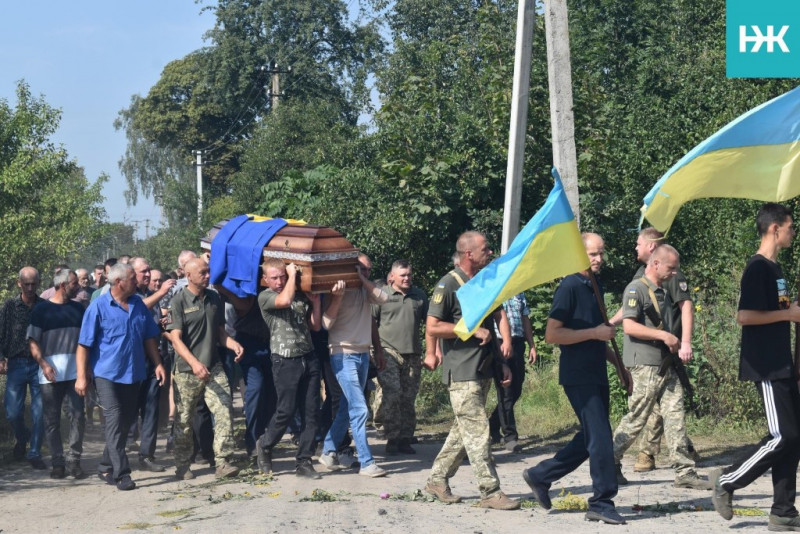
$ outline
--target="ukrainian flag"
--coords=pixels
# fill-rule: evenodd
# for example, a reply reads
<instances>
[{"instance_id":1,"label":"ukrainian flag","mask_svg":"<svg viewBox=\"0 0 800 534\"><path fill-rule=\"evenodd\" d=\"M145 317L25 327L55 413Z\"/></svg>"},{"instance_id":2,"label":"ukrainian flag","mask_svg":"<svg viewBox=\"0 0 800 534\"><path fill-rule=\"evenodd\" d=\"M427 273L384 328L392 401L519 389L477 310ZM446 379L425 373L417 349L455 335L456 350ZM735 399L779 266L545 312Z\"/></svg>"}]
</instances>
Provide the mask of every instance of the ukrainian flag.
<instances>
[{"instance_id":1,"label":"ukrainian flag","mask_svg":"<svg viewBox=\"0 0 800 534\"><path fill-rule=\"evenodd\" d=\"M527 289L565 275L571 274L589 268L589 262L578 227L557 173L554 168L555 185L544 205L525 226L513 241L506 254L494 260L458 290L457 294L462 312L462 318L455 328L455 333L463 340L470 338L486 317L509 298Z\"/></svg>"},{"instance_id":2,"label":"ukrainian flag","mask_svg":"<svg viewBox=\"0 0 800 534\"><path fill-rule=\"evenodd\" d=\"M800 153L800 92L798 87L742 115L694 148L679 161L662 177L645 197L641 215L662 232L670 227L682 204L694 199L714 197L739 198L778 202L800 195L800 166L797 159Z\"/></svg>"}]
</instances>

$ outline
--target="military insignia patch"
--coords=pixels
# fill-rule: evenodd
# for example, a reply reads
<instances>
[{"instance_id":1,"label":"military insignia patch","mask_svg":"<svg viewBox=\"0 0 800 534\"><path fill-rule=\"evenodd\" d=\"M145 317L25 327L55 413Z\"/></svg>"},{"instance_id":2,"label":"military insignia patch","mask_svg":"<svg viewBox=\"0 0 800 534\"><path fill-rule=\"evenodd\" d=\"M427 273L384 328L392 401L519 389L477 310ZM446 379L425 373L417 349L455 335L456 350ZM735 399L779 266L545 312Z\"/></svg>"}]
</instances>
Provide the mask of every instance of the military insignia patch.
<instances>
[{"instance_id":1,"label":"military insignia patch","mask_svg":"<svg viewBox=\"0 0 800 534\"><path fill-rule=\"evenodd\" d=\"M682 291L687 291L688 287L687 281L686 283L685 281L679 283L679 287L681 290Z\"/></svg>"},{"instance_id":2,"label":"military insignia patch","mask_svg":"<svg viewBox=\"0 0 800 534\"><path fill-rule=\"evenodd\" d=\"M432 300L434 304L440 304L443 300L443 294L441 293L435 293L433 296Z\"/></svg>"},{"instance_id":3,"label":"military insignia patch","mask_svg":"<svg viewBox=\"0 0 800 534\"><path fill-rule=\"evenodd\" d=\"M633 298L629 298L631 299L628 299L627 304L628 307L635 307L637 302L637 299Z\"/></svg>"}]
</instances>

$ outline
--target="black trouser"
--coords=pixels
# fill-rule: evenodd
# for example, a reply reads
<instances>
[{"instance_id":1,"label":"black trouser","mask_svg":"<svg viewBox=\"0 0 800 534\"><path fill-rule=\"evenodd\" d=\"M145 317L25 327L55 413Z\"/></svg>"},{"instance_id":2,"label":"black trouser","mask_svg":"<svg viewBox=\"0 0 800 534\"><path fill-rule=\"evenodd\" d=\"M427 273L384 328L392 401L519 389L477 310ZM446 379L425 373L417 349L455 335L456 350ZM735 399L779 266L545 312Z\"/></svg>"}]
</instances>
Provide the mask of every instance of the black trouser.
<instances>
[{"instance_id":1,"label":"black trouser","mask_svg":"<svg viewBox=\"0 0 800 534\"><path fill-rule=\"evenodd\" d=\"M46 438L51 454L53 467L60 466L65 466L65 460L61 432L61 408L65 397L69 398L69 404L65 409L70 425L68 461L80 461L82 453L85 425L84 398L77 394L75 390L75 379L71 380L40 385Z\"/></svg>"},{"instance_id":2,"label":"black trouser","mask_svg":"<svg viewBox=\"0 0 800 534\"><path fill-rule=\"evenodd\" d=\"M521 394L524 381L526 360L525 355L525 340L520 337L512 337L512 357L505 362L510 368L512 375L512 382L507 388L501 385L502 375L496 372L494 378L495 389L497 394L497 405L489 418L490 434L495 440L499 440L502 431L505 442L516 441L518 437L514 413L514 407Z\"/></svg>"},{"instance_id":3,"label":"black trouser","mask_svg":"<svg viewBox=\"0 0 800 534\"><path fill-rule=\"evenodd\" d=\"M320 374L319 363L314 353L312 352L297 358L284 358L274 354L271 357L273 378L277 395L276 410L272 417L266 430L262 444L265 448L272 448L280 441L298 408L303 415L303 429L300 436L298 451L296 457L298 464L303 461L310 460L315 452L318 421Z\"/></svg>"},{"instance_id":4,"label":"black trouser","mask_svg":"<svg viewBox=\"0 0 800 534\"><path fill-rule=\"evenodd\" d=\"M771 468L774 494L771 514L783 517L791 517L799 515L795 507L797 467L800 456L800 394L796 380L790 378L781 380L756 382L756 386L761 395L766 415L769 433L759 444L756 450L746 458L724 469L720 482L724 489L731 491L744 488Z\"/></svg>"},{"instance_id":5,"label":"black trouser","mask_svg":"<svg viewBox=\"0 0 800 534\"><path fill-rule=\"evenodd\" d=\"M602 513L615 507L613 499L618 490L613 449L613 439L609 419L609 385L563 385L565 393L582 427L570 442L551 459L542 462L529 471L534 479L548 486L574 470L588 458L590 462L590 473L592 480L593 495L587 501L590 510Z\"/></svg>"},{"instance_id":6,"label":"black trouser","mask_svg":"<svg viewBox=\"0 0 800 534\"><path fill-rule=\"evenodd\" d=\"M101 408L102 407L105 419L105 435L106 441L102 460L98 467L99 473L106 473L111 472L114 480L119 481L124 475L129 475L131 471L126 452L126 444L128 432L136 417L137 404L140 382L130 384L118 383L98 377L95 382Z\"/></svg>"},{"instance_id":7,"label":"black trouser","mask_svg":"<svg viewBox=\"0 0 800 534\"><path fill-rule=\"evenodd\" d=\"M212 414L202 397L197 406L194 418L193 430L194 434L194 455L192 456L193 462L197 452L200 451L202 457L210 462L215 459L213 446L214 434Z\"/></svg>"}]
</instances>

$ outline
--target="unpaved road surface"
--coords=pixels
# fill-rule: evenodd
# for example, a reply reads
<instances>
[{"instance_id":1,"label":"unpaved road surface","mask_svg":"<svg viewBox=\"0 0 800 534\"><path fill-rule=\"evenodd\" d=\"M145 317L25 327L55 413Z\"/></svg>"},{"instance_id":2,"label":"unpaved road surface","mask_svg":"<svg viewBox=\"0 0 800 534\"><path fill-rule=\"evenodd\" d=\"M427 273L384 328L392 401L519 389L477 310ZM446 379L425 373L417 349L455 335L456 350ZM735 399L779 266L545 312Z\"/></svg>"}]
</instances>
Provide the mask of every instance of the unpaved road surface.
<instances>
[{"instance_id":1,"label":"unpaved road surface","mask_svg":"<svg viewBox=\"0 0 800 534\"><path fill-rule=\"evenodd\" d=\"M379 464L390 472L386 478L371 479L357 475L355 471L324 473L321 480L298 479L293 472L293 451L288 444L275 453L275 476L271 479L246 468L235 480L217 483L209 466L194 465L195 481L174 481L172 459L163 454L164 438L159 439L160 461L170 466L166 473L137 472L137 454L130 454L137 489L126 493L104 484L94 474L103 444L96 426L87 432L83 466L92 475L82 480L50 480L48 471L34 471L25 463L12 463L0 469L0 532L200 532L304 532L391 533L395 532L474 533L514 532L605 533L765 532L767 516L770 507L772 490L769 472L735 496L734 506L742 510L728 523L714 513L709 492L672 488L673 473L660 457L659 470L644 474L632 473L633 456L627 457L623 467L631 483L621 488L615 503L629 524L618 527L584 521L582 511L554 509L561 504L574 508L592 493L587 463L552 487L555 508L548 512L531 505L512 513L475 508L479 495L469 465L465 463L450 483L454 492L467 498L463 503L449 506L427 500L421 492L432 462L442 443L442 436L422 436L416 455L383 457L383 443L370 431L370 442ZM529 496L521 471L552 455L560 443L538 443L525 439L522 455L497 450L495 456L503 490L512 497L525 498ZM704 473L713 465L727 463L741 450L710 446L700 448L706 459L699 466ZM242 457L237 463L246 467L252 463Z\"/></svg>"}]
</instances>

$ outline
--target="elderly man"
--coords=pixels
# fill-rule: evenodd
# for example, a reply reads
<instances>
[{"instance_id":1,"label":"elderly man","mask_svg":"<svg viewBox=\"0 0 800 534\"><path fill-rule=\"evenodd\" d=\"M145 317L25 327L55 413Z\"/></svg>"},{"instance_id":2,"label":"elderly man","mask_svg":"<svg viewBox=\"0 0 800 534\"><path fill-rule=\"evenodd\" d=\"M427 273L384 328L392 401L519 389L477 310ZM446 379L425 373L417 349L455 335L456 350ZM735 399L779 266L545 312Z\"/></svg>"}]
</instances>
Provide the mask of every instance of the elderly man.
<instances>
[{"instance_id":1,"label":"elderly man","mask_svg":"<svg viewBox=\"0 0 800 534\"><path fill-rule=\"evenodd\" d=\"M35 306L27 332L31 354L40 367L39 376L44 414L46 436L52 459L51 478L63 478L68 474L78 479L84 475L80 465L85 425L84 400L74 389L77 374L76 353L84 309L82 305L72 300L80 288L76 273L68 269L62 269L54 278L55 294L48 300L43 300ZM65 396L69 401L67 413L70 422L69 451L65 462L61 431L61 416L62 406Z\"/></svg>"},{"instance_id":2,"label":"elderly man","mask_svg":"<svg viewBox=\"0 0 800 534\"><path fill-rule=\"evenodd\" d=\"M600 235L586 232L582 238L590 263L590 269L565 277L556 289L545 332L546 342L558 344L560 348L559 380L580 424L580 429L569 443L554 456L523 472L523 476L541 507L547 510L552 507L548 492L552 483L562 478L589 459L593 493L588 502L587 520L617 525L626 523L616 510L614 500L618 490L614 464L612 435L609 419L610 394L605 361L617 363L617 369L622 369L615 353L608 348L607 342L615 336L615 327L604 323L603 316L594 292L591 277L599 273L603 263L604 243ZM620 381L630 387L630 378L625 370Z\"/></svg>"},{"instance_id":3,"label":"elderly man","mask_svg":"<svg viewBox=\"0 0 800 534\"><path fill-rule=\"evenodd\" d=\"M86 396L89 391L91 375L104 411L106 444L101 462L98 467L100 478L124 491L131 490L137 486L130 478L130 468L125 448L128 432L136 417L138 395L141 383L146 377L145 353L155 365L155 375L162 384L165 378L165 372L156 344L161 331L137 293L136 273L130 265L119 263L110 268L108 274L110 290L93 301L85 313L82 324L77 352L77 377L75 388L79 395Z\"/></svg>"},{"instance_id":4,"label":"elderly man","mask_svg":"<svg viewBox=\"0 0 800 534\"><path fill-rule=\"evenodd\" d=\"M84 306L84 310L88 306L91 300L91 295L96 288L91 287L89 273L87 269L79 268L74 271L78 278L79 289L73 300L74 300Z\"/></svg>"},{"instance_id":5,"label":"elderly man","mask_svg":"<svg viewBox=\"0 0 800 534\"><path fill-rule=\"evenodd\" d=\"M210 277L208 264L200 258L193 258L185 264L187 284L185 289L176 294L170 305L171 323L167 325L175 352L181 358L176 361L174 377L174 397L177 413L175 443L176 478L183 480L193 479L194 475L190 469L190 460L194 446L192 437L195 408L200 399L204 399L214 418L214 453L219 462L216 468L217 478L234 477L240 470L231 463L234 451L233 430L231 418L232 402L229 384L219 357L219 346L234 350L236 361L240 360L244 352L240 344L228 336L225 330L224 306L218 292L208 289Z\"/></svg>"},{"instance_id":6,"label":"elderly man","mask_svg":"<svg viewBox=\"0 0 800 534\"><path fill-rule=\"evenodd\" d=\"M366 436L367 407L364 393L369 365L374 323L371 314L370 304L381 304L387 301L389 295L368 279L372 261L363 253L359 257L358 273L362 284L362 288L346 291L345 282L340 280L333 286L329 303L323 315L323 326L329 331L330 365L342 390L342 394L336 415L326 436L320 461L328 470L341 469L337 450L345 436L349 421L360 464L359 475L373 477L385 476L386 472L378 466L373 457ZM379 371L385 367L381 351L375 351L376 364Z\"/></svg>"},{"instance_id":7,"label":"elderly man","mask_svg":"<svg viewBox=\"0 0 800 534\"><path fill-rule=\"evenodd\" d=\"M27 453L27 458L33 468L40 470L47 468L41 457L41 446L44 430L41 393L38 377L39 367L30 352L27 335L32 310L42 299L36 295L40 282L39 272L34 267L24 267L19 273L17 284L20 290L20 296L6 301L0 313L0 372L7 373L5 397L4 398L6 415L14 431L16 441L13 452L15 459L20 460L25 457L26 444L30 439L30 448ZM24 416L25 399L28 388L30 390L31 404L32 432L26 428Z\"/></svg>"},{"instance_id":8,"label":"elderly man","mask_svg":"<svg viewBox=\"0 0 800 534\"><path fill-rule=\"evenodd\" d=\"M139 452L139 468L146 471L157 472L163 472L165 467L155 462L154 458L157 436L160 394L162 385L155 374L155 367L149 359L145 379L142 383L139 394L137 416L141 414L141 430ZM155 322L160 326L162 321L162 315L159 302L176 282L172 280L163 283L155 293L150 291L151 273L150 265L145 258L135 256L129 263L133 268L136 274L137 292L150 312Z\"/></svg>"},{"instance_id":9,"label":"elderly man","mask_svg":"<svg viewBox=\"0 0 800 534\"><path fill-rule=\"evenodd\" d=\"M664 359L679 351L682 341L673 334L672 304L663 284L674 276L680 265L678 251L669 245L661 245L654 250L650 258L643 277L630 283L623 292L623 330L625 334L623 357L625 364L630 370L633 380L633 391L628 401L629 411L620 422L614 434L614 453L619 483L626 483L621 471L621 461L625 452L639 435L657 403L660 407L671 462L676 472L674 487L711 490L711 484L697 475L694 461L689 454L686 434L683 389L673 367L669 366L665 372L661 371Z\"/></svg>"},{"instance_id":10,"label":"elderly man","mask_svg":"<svg viewBox=\"0 0 800 534\"><path fill-rule=\"evenodd\" d=\"M375 418L381 420L387 441L386 454L412 454L416 452L411 446L416 424L415 402L420 382L422 347L420 336L421 326L427 315L428 299L423 291L412 285L412 268L408 260L398 260L393 263L388 279L388 286L383 289L390 294L387 302L372 307L385 357L385 369L378 374L378 381L381 387L382 396L380 404L375 403Z\"/></svg>"},{"instance_id":11,"label":"elderly man","mask_svg":"<svg viewBox=\"0 0 800 534\"><path fill-rule=\"evenodd\" d=\"M430 303L426 325L426 368L432 369L440 363L436 353L437 340L442 340L443 354L441 361L443 382L448 385L451 403L455 418L445 443L434 461L425 489L439 500L448 504L460 502L462 498L451 493L448 480L456 473L464 458L468 457L476 477L481 495L479 507L503 510L516 510L521 503L506 496L500 489L500 483L491 457L489 423L484 409L495 365L492 347L494 343L492 319L496 322L503 339L501 350L504 359L511 357L511 332L505 313L501 307L489 316L471 337L464 342L453 332L463 313L456 291L490 262L492 252L483 234L469 230L458 238L456 247L459 255L459 264L437 283ZM502 361L503 380L500 386L508 386L511 382L511 371Z\"/></svg>"}]
</instances>

